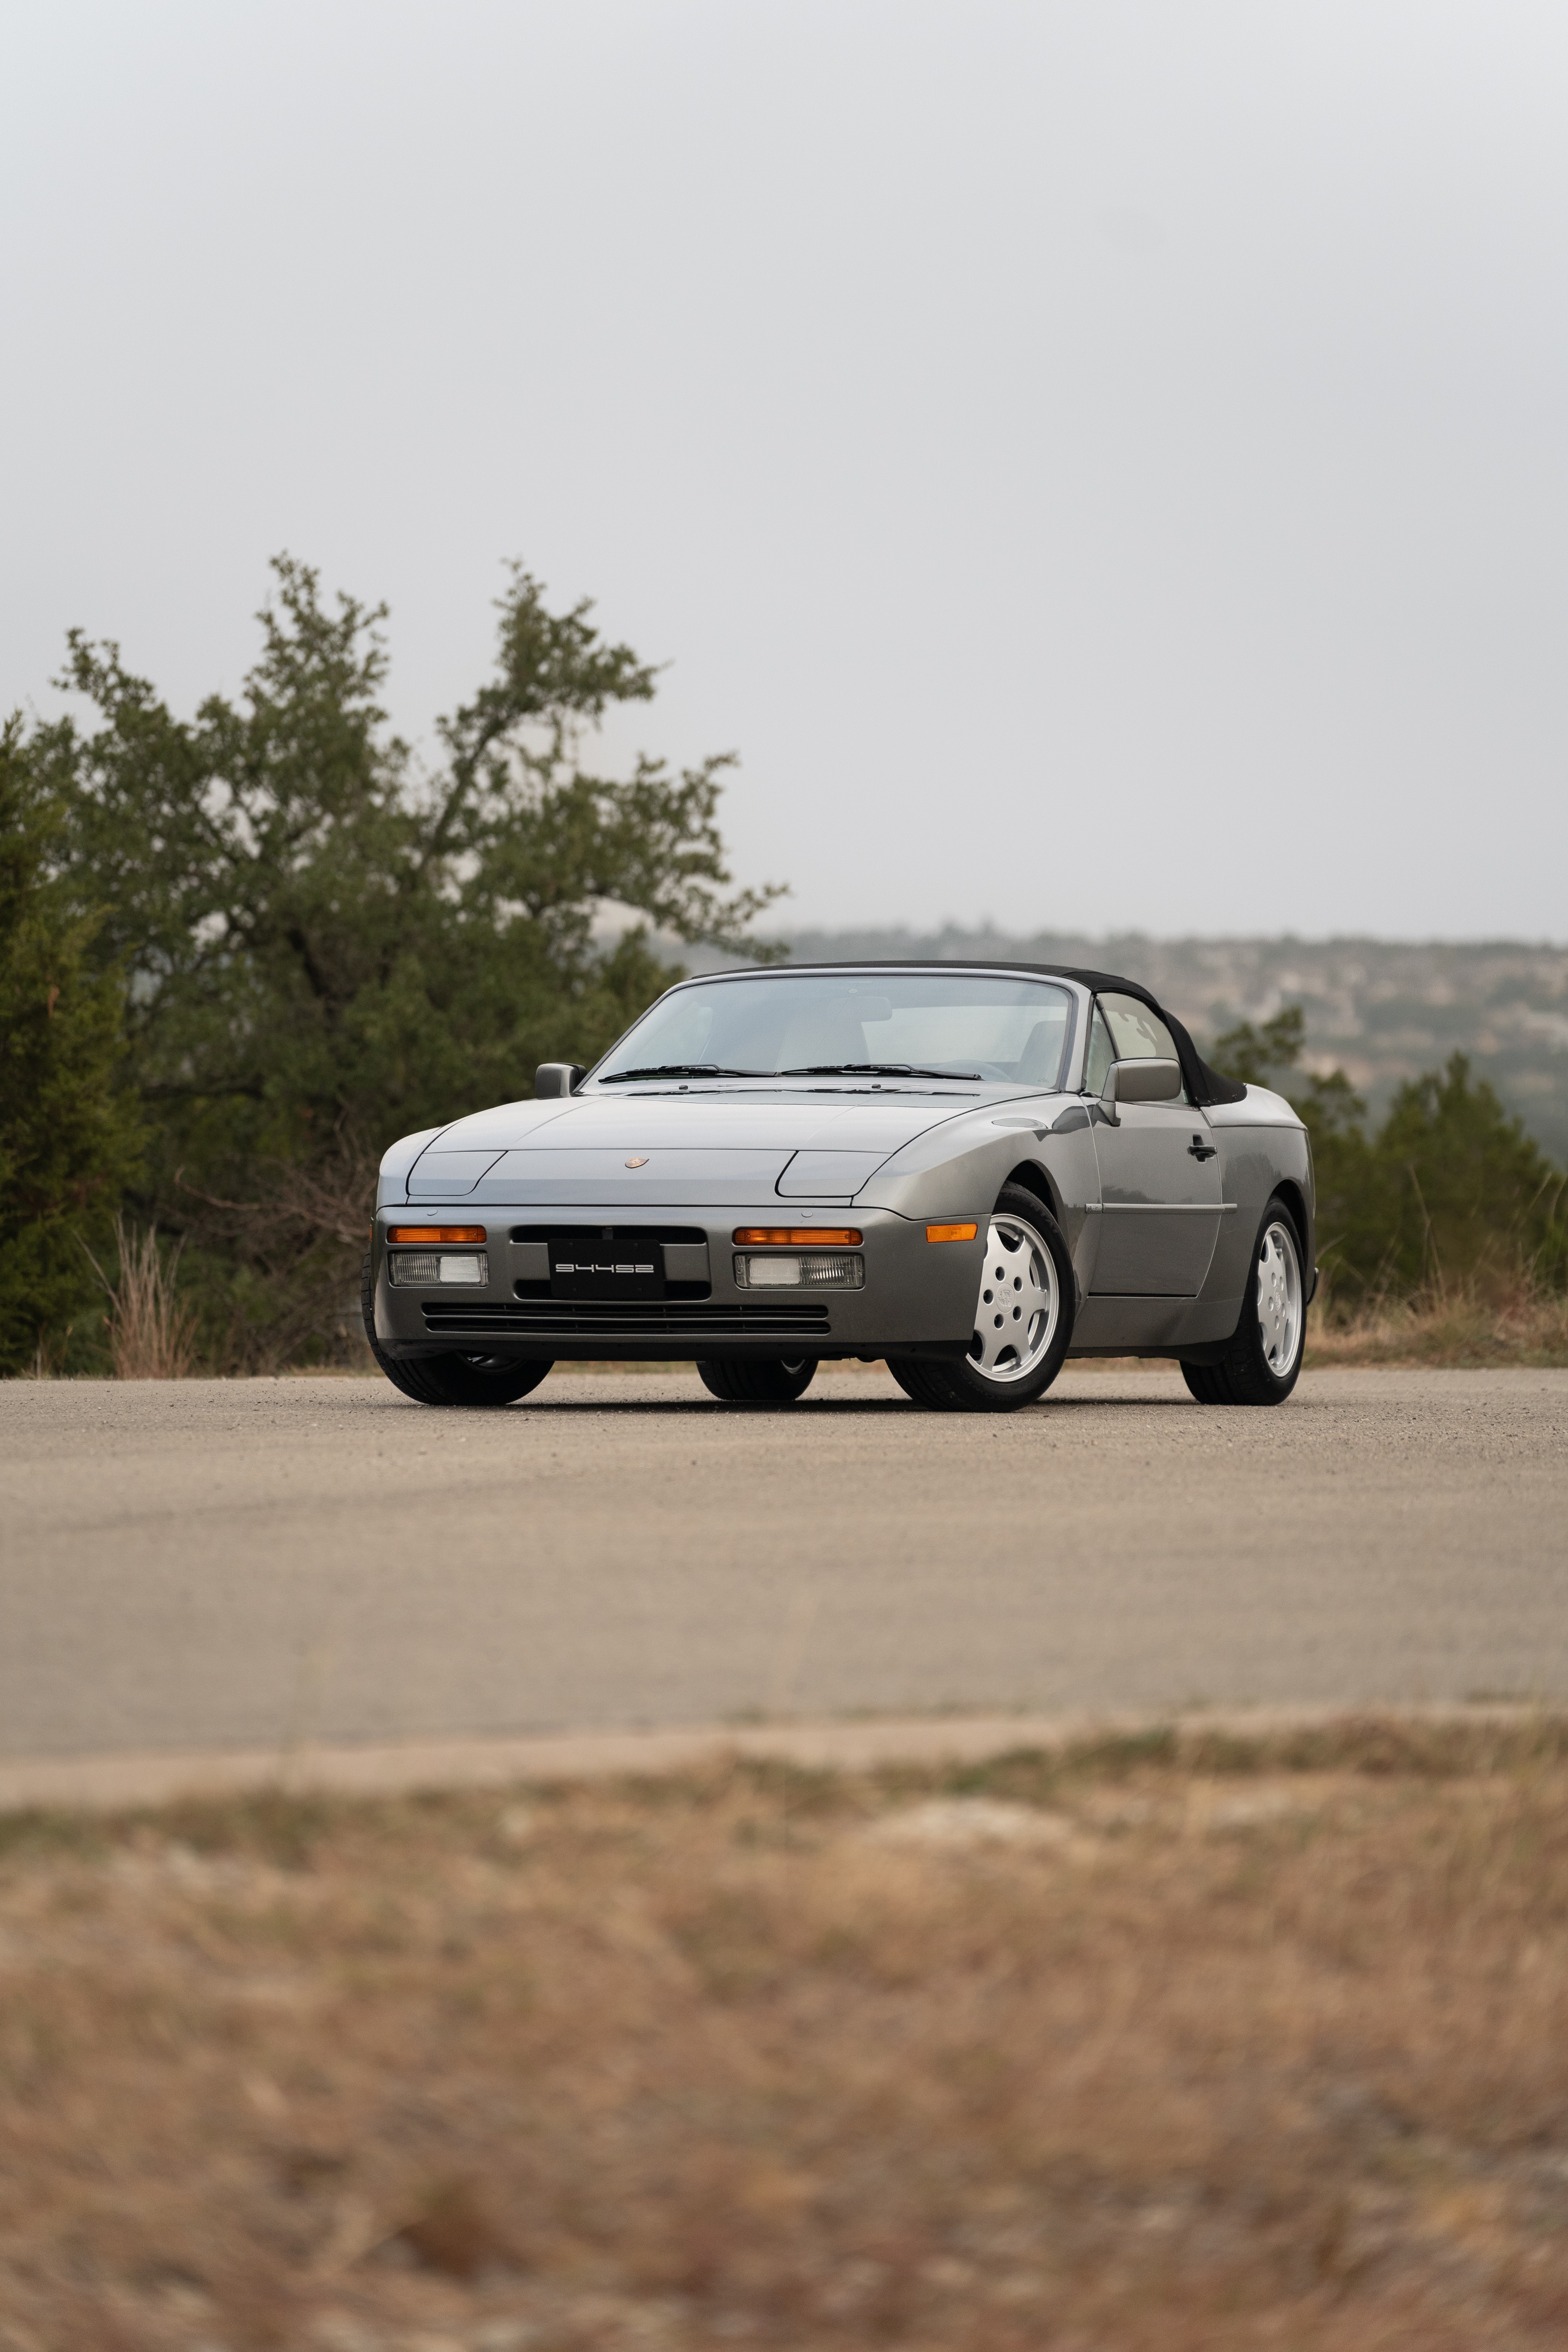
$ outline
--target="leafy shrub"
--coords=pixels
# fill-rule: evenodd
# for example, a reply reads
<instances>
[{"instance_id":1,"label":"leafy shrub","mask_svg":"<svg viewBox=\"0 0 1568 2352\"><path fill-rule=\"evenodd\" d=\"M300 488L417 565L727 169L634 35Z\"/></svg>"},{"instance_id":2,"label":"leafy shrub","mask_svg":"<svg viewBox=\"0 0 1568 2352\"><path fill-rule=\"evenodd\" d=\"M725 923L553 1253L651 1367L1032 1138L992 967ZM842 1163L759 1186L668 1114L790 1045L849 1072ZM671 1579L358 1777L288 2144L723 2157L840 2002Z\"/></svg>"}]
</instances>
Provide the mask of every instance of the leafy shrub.
<instances>
[{"instance_id":1,"label":"leafy shrub","mask_svg":"<svg viewBox=\"0 0 1568 2352\"><path fill-rule=\"evenodd\" d=\"M1366 1108L1342 1071L1316 1077L1299 1070L1305 1025L1300 1007L1289 1007L1264 1024L1244 1024L1220 1036L1209 1053L1215 1066L1247 1082L1269 1086L1292 1099L1310 1131L1318 1181L1318 1255L1332 1297L1349 1307L1376 1297L1405 1301L1459 1286L1480 1296L1508 1291L1522 1276L1561 1290L1568 1275L1568 1181L1503 1106L1489 1083L1474 1079L1467 1057L1456 1053L1443 1070L1404 1083L1376 1133L1367 1133Z\"/></svg>"},{"instance_id":2,"label":"leafy shrub","mask_svg":"<svg viewBox=\"0 0 1568 2352\"><path fill-rule=\"evenodd\" d=\"M40 780L25 749L19 721L0 728L0 1373L54 1369L83 1359L83 1339L99 1321L94 1277L80 1240L106 1241L123 1189L138 1171L143 1141L134 1097L121 1085L123 978L115 962L92 964L101 919L57 871L67 813Z\"/></svg>"}]
</instances>

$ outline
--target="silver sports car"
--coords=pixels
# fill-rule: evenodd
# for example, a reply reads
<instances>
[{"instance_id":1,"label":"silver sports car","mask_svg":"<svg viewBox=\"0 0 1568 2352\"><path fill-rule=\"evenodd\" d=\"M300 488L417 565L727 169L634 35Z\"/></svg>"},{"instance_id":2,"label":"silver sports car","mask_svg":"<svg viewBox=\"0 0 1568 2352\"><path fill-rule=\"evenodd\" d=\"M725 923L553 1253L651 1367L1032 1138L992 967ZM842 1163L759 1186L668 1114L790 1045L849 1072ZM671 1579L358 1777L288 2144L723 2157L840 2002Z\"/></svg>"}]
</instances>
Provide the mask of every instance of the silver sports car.
<instances>
[{"instance_id":1,"label":"silver sports car","mask_svg":"<svg viewBox=\"0 0 1568 2352\"><path fill-rule=\"evenodd\" d=\"M1194 1396L1209 1404L1277 1404L1295 1385L1314 1279L1312 1168L1307 1131L1287 1100L1209 1069L1185 1030L1134 982L1078 968L906 961L752 969L684 981L664 994L594 1069L544 1065L532 1098L404 1138L384 1155L364 1292L365 1331L384 1371L409 1397L436 1405L506 1404L534 1389L555 1360L694 1359L709 1391L730 1404L778 1404L799 1398L824 1360L882 1360L914 1403L937 1410L1009 1411L1040 1398L1068 1356L1173 1356Z\"/></svg>"}]
</instances>

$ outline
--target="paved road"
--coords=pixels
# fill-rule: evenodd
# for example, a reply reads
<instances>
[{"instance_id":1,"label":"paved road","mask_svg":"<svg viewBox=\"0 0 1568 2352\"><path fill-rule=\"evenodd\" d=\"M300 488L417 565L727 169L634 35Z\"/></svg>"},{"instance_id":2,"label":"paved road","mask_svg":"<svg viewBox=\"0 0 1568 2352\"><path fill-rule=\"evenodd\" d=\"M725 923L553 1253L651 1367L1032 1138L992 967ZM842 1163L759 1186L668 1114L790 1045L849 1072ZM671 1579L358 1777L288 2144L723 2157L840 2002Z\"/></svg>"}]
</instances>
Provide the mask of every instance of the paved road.
<instances>
[{"instance_id":1,"label":"paved road","mask_svg":"<svg viewBox=\"0 0 1568 2352\"><path fill-rule=\"evenodd\" d=\"M997 1422L917 1413L880 1371L827 1373L794 1412L739 1413L710 1403L690 1373L555 1373L528 1403L500 1414L438 1413L405 1402L379 1379L163 1384L11 1383L0 1390L0 1756L422 1738L870 1710L1155 1708L1186 1704L1568 1696L1568 1372L1318 1373L1277 1412L1202 1410L1167 1373L1070 1372L1046 1405Z\"/></svg>"}]
</instances>

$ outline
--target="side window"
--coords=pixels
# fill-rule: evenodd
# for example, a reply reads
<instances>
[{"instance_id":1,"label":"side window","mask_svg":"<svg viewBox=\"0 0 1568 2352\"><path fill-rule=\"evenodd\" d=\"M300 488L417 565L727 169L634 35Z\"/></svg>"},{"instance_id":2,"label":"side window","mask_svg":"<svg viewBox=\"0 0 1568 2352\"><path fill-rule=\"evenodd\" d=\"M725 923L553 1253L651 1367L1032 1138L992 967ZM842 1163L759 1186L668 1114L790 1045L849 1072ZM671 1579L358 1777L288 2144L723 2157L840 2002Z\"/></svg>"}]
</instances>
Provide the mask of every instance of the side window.
<instances>
[{"instance_id":1,"label":"side window","mask_svg":"<svg viewBox=\"0 0 1568 2352\"><path fill-rule=\"evenodd\" d=\"M1093 1011L1083 1085L1085 1093L1098 1095L1102 1092L1109 1071L1117 1056L1110 1030L1097 1001Z\"/></svg>"},{"instance_id":2,"label":"side window","mask_svg":"<svg viewBox=\"0 0 1568 2352\"><path fill-rule=\"evenodd\" d=\"M1120 994L1106 994L1097 1004L1097 1024L1101 1010L1114 1050L1112 1058L1119 1061L1156 1058L1180 1062L1173 1034L1156 1013L1137 1000ZM1184 1084L1179 1099L1188 1101ZM1098 1085L1103 1087L1103 1075Z\"/></svg>"},{"instance_id":3,"label":"side window","mask_svg":"<svg viewBox=\"0 0 1568 2352\"><path fill-rule=\"evenodd\" d=\"M1151 1009L1131 998L1120 995L1108 995L1100 1000L1119 1061L1146 1058L1178 1059L1174 1041L1166 1026Z\"/></svg>"}]
</instances>

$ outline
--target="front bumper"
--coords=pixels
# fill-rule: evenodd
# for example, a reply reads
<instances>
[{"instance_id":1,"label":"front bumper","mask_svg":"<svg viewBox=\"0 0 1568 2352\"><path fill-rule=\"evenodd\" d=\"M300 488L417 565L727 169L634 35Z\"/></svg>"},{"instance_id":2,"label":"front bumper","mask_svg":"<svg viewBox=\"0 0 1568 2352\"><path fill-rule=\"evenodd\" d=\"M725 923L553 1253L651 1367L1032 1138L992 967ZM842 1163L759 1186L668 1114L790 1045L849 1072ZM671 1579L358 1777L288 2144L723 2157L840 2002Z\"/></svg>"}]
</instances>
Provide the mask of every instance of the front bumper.
<instances>
[{"instance_id":1,"label":"front bumper","mask_svg":"<svg viewBox=\"0 0 1568 2352\"><path fill-rule=\"evenodd\" d=\"M882 1210L832 1210L831 1222L853 1223L862 1234L865 1286L856 1292L740 1288L734 1281L735 1228L779 1220L776 1202L764 1215L752 1204L689 1210L663 1205L634 1225L602 1209L393 1207L377 1211L373 1245L375 1338L384 1353L395 1359L479 1351L524 1360L664 1360L909 1355L963 1356L971 1343L984 1241L928 1243L925 1224ZM577 1233L588 1239L662 1240L681 1275L658 1301L556 1300L540 1280L542 1239ZM486 1228L484 1284L412 1287L389 1283L386 1228L435 1216Z\"/></svg>"}]
</instances>

